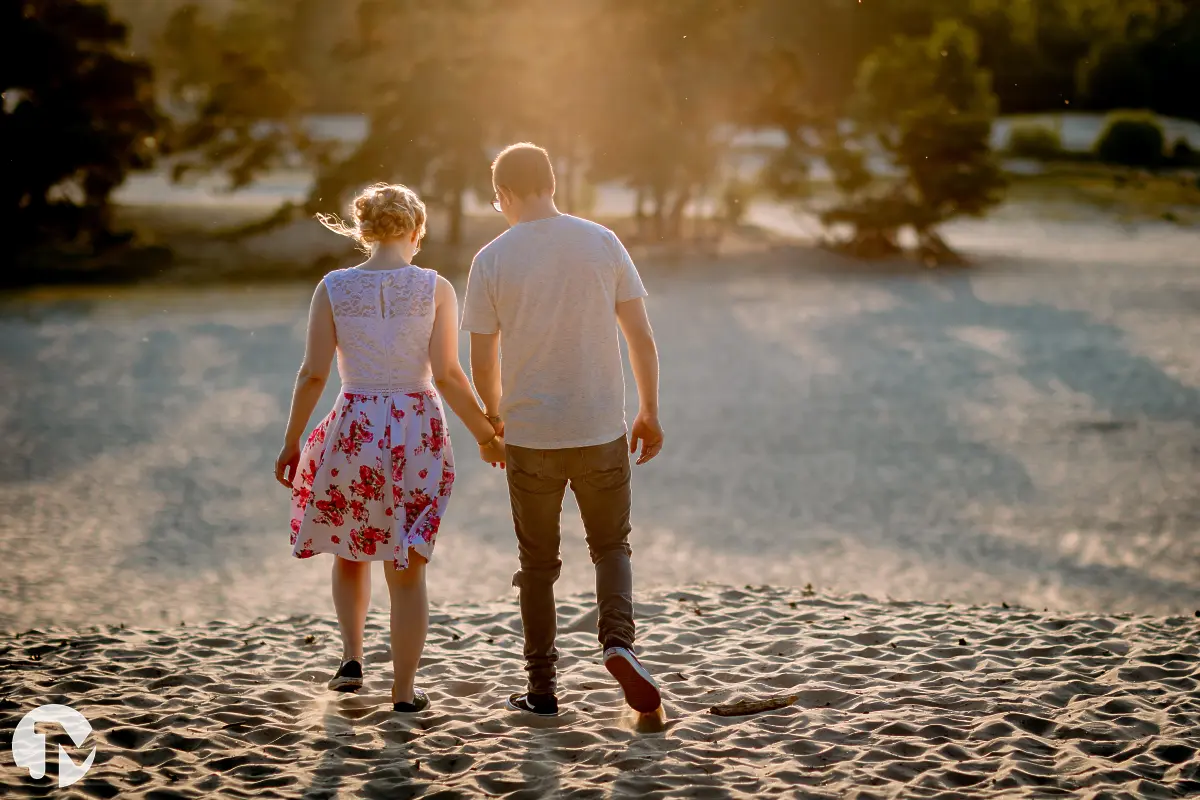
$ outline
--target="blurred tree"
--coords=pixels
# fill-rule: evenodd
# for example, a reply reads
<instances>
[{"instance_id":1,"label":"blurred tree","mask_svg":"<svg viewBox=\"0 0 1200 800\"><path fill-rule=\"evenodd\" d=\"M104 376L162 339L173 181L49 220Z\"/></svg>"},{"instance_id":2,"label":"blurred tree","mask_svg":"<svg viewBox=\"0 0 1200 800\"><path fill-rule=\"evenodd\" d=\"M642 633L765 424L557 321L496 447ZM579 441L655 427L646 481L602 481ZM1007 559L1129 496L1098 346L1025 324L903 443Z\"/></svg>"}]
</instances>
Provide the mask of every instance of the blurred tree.
<instances>
[{"instance_id":1,"label":"blurred tree","mask_svg":"<svg viewBox=\"0 0 1200 800\"><path fill-rule=\"evenodd\" d=\"M1064 154L1060 132L1053 127L1031 123L1014 124L1010 130L1006 150L1007 154L1012 157L1045 160L1052 160L1062 158Z\"/></svg>"},{"instance_id":2,"label":"blurred tree","mask_svg":"<svg viewBox=\"0 0 1200 800\"><path fill-rule=\"evenodd\" d=\"M585 174L593 182L619 181L634 190L640 230L645 239L680 237L686 210L697 198L716 196L729 181L728 143L744 128L782 130L788 146L767 154L765 185L776 193L795 197L807 191L810 166L821 156L833 166L836 186L849 197L879 189L865 166L881 148L904 174L908 189L888 200L900 218L912 218L931 248L937 243L931 228L949 213L976 213L995 183L981 135L995 109L981 103L994 90L1004 111L1059 110L1075 98L1078 83L1096 105L1151 92L1156 108L1188 109L1197 96L1185 84L1151 77L1195 62L1195 0L896 0L886 3L822 0L677 0L649 3L633 0L455 0L437 4L408 0L224 0L178 9L166 27L162 78L184 119L172 141L180 155L179 169L224 170L235 187L292 158L316 168L317 181L307 206L327 209L360 184L383 178L411 183L448 214L450 241L460 239L466 196L491 193L484 164L505 142L530 138L548 147L557 161L562 206L571 210ZM368 136L354 152L335 156L308 137L305 116L332 109L355 111L368 117ZM955 72L978 96L949 99L912 93L910 83L936 95ZM898 69L918 72L885 80L872 63L888 59ZM929 60L929 42L945 44L948 55Z\"/></svg>"},{"instance_id":3,"label":"blurred tree","mask_svg":"<svg viewBox=\"0 0 1200 800\"><path fill-rule=\"evenodd\" d=\"M722 124L728 121L738 100L739 83L738 8L732 4L685 0L668 3L643 3L636 0L607 0L591 33L592 69L603 70L604 81L598 87L592 121L593 178L598 181L619 180L635 191L640 238L677 239L683 234L682 222L687 207L713 185L725 147Z\"/></svg>"},{"instance_id":4,"label":"blurred tree","mask_svg":"<svg viewBox=\"0 0 1200 800\"><path fill-rule=\"evenodd\" d=\"M304 29L296 24L296 12L302 0L234 0L230 5L210 8L191 3L179 7L166 24L156 62L175 123L167 148L177 156L172 167L177 180L193 172L225 172L231 188L242 188L264 171L299 159L317 160L320 151L303 126L304 115L313 109L313 96L307 89L297 56Z\"/></svg>"},{"instance_id":5,"label":"blurred tree","mask_svg":"<svg viewBox=\"0 0 1200 800\"><path fill-rule=\"evenodd\" d=\"M788 0L763 0L751 6L746 26L746 48L750 55L746 85L756 87L740 108L742 123L750 127L779 130L784 134L787 146L769 153L760 180L766 190L782 197L800 198L808 195L811 165L828 143L837 139L837 126L853 90L855 74L862 57L860 25L875 25L875 20L861 16L848 4L819 0L809 3L804 14L796 14L796 5ZM767 45L754 49L755 42Z\"/></svg>"},{"instance_id":6,"label":"blurred tree","mask_svg":"<svg viewBox=\"0 0 1200 800\"><path fill-rule=\"evenodd\" d=\"M1118 96L1106 97L1107 88L1093 93L1084 91L1080 75L1089 72L1107 54L1114 55L1147 40L1177 21L1186 5L1195 6L1194 0L897 0L868 9L861 3L854 40L860 44L860 58L895 35L926 36L939 20L958 19L979 34L979 64L991 73L1001 113L1012 114L1076 109L1085 93L1091 106L1103 110L1129 105ZM1112 88L1127 96L1127 90L1119 84L1129 80L1141 82L1136 74L1147 69L1140 53L1112 63L1110 74L1116 79ZM1172 56L1186 61L1187 51L1175 49ZM1170 89L1161 94L1177 98L1180 93ZM1167 33L1164 43L1177 40Z\"/></svg>"},{"instance_id":7,"label":"blurred tree","mask_svg":"<svg viewBox=\"0 0 1200 800\"><path fill-rule=\"evenodd\" d=\"M954 258L935 227L958 214L979 215L1000 200L1004 180L988 141L997 106L989 74L978 66L978 47L976 34L959 22L943 21L924 40L902 36L872 54L862 65L851 105L856 131L830 147L829 164L844 198L821 215L826 224L848 223L855 231L847 247L859 255L880 255L899 250L898 233L904 226L913 228L923 257L939 261ZM865 156L877 147L899 173L896 177L880 175L871 179L864 166Z\"/></svg>"},{"instance_id":8,"label":"blurred tree","mask_svg":"<svg viewBox=\"0 0 1200 800\"><path fill-rule=\"evenodd\" d=\"M1079 69L1080 89L1087 107L1102 110L1118 108L1145 108L1163 114L1200 121L1200 14L1200 3L1164 2L1150 13L1131 16L1118 36L1095 43Z\"/></svg>"},{"instance_id":9,"label":"blurred tree","mask_svg":"<svg viewBox=\"0 0 1200 800\"><path fill-rule=\"evenodd\" d=\"M507 4L502 29L496 32L498 78L515 88L494 120L500 145L509 141L533 141L547 148L554 160L558 186L557 199L559 206L571 213L586 204L588 168L592 160L592 140L601 118L600 98L610 71L597 64L597 53L582 43L597 40L596 32L604 29L604 0L575 0L569 4L555 0L528 0Z\"/></svg>"},{"instance_id":10,"label":"blurred tree","mask_svg":"<svg viewBox=\"0 0 1200 800\"><path fill-rule=\"evenodd\" d=\"M345 159L324 164L309 202L310 208L327 207L331 198L339 198L363 183L375 180L398 180L419 189L431 205L445 209L449 216L447 240L451 245L461 242L465 195L471 191L490 196L487 171L490 149L507 113L505 73L511 68L501 43L506 41L506 19L498 0L466 0L434 6L419 0L363 0L358 10L358 32L339 49L352 69L360 108L369 116L369 133L359 148Z\"/></svg>"},{"instance_id":11,"label":"blurred tree","mask_svg":"<svg viewBox=\"0 0 1200 800\"><path fill-rule=\"evenodd\" d=\"M109 16L104 6L77 0L2 0L0 6L0 149L5 155L4 181L0 183L6 246L19 249L50 242L73 244L92 251L112 242L109 196L130 170L151 164L159 121L151 91L151 71L145 62L127 56L125 49L126 29Z\"/></svg>"},{"instance_id":12,"label":"blurred tree","mask_svg":"<svg viewBox=\"0 0 1200 800\"><path fill-rule=\"evenodd\" d=\"M353 94L346 91L345 73L334 49L335 43L348 36L354 21L354 0L276 0L273 4L284 9L291 49L290 56L294 69L301 77L315 109L320 113L333 113L353 110L348 103ZM230 14L245 13L244 0L106 0L113 15L129 26L131 49L138 53L151 55L158 77L162 77L162 69L182 54L162 47L172 19L186 6L193 6L209 25L222 28Z\"/></svg>"},{"instance_id":13,"label":"blurred tree","mask_svg":"<svg viewBox=\"0 0 1200 800\"><path fill-rule=\"evenodd\" d=\"M1096 143L1095 151L1098 158L1107 163L1135 167L1156 167L1162 164L1166 156L1166 139L1162 125L1153 115L1146 112L1113 112L1108 115L1104 129Z\"/></svg>"}]
</instances>

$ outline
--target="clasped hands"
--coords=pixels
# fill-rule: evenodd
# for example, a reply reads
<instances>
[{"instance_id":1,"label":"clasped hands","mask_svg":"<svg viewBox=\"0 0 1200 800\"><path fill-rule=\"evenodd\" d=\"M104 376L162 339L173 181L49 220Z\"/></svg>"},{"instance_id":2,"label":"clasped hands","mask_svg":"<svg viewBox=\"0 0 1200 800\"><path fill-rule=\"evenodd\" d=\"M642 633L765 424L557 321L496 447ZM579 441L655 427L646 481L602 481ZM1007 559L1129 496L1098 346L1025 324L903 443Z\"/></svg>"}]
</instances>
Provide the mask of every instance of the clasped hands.
<instances>
[{"instance_id":1,"label":"clasped hands","mask_svg":"<svg viewBox=\"0 0 1200 800\"><path fill-rule=\"evenodd\" d=\"M502 469L506 468L504 433L504 421L497 416L488 416L488 420L492 424L495 435L489 440L479 444L479 453L482 460L494 467L498 466Z\"/></svg>"}]
</instances>

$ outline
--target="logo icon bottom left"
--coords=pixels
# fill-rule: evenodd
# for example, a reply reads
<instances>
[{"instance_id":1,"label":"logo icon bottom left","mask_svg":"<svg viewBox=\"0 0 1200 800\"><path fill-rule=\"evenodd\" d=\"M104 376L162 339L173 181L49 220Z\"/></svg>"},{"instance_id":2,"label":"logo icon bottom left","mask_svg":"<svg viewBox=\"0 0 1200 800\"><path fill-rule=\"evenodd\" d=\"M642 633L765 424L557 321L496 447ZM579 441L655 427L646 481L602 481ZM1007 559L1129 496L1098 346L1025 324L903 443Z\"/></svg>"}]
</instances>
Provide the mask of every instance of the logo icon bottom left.
<instances>
[{"instance_id":1,"label":"logo icon bottom left","mask_svg":"<svg viewBox=\"0 0 1200 800\"><path fill-rule=\"evenodd\" d=\"M37 732L36 723L57 723L63 728L76 746L82 746L92 730L90 723L81 713L67 705L51 704L41 706L27 713L19 722L14 733L12 747L15 764L28 770L33 779L42 779L46 773L46 736ZM59 773L57 785L61 788L72 785L83 777L91 767L96 753L95 745L81 766L77 765L59 745L58 750Z\"/></svg>"}]
</instances>

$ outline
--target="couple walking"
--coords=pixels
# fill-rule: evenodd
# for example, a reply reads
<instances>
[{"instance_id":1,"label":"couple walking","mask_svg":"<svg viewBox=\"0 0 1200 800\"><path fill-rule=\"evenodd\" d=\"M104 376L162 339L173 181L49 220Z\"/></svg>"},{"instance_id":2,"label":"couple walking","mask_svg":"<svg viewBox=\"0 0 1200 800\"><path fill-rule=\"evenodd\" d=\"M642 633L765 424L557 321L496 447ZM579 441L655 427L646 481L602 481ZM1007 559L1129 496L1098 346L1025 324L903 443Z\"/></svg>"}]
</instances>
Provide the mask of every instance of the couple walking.
<instances>
[{"instance_id":1,"label":"couple walking","mask_svg":"<svg viewBox=\"0 0 1200 800\"><path fill-rule=\"evenodd\" d=\"M478 443L481 459L506 469L520 567L512 582L519 588L528 688L507 701L513 711L557 715L554 583L560 574L560 512L568 484L577 499L595 569L602 659L634 709L649 713L660 705L659 689L635 655L630 551L630 452L643 464L660 452L664 437L658 421L658 356L643 299L646 293L635 266L618 238L605 227L556 210L554 174L546 151L529 143L507 147L492 164L493 204L511 227L476 254L468 280L460 329L469 332L473 387L458 361L458 309L454 288L444 277L411 263L426 229L426 208L414 192L401 185L375 185L354 201L352 224L322 216L323 224L358 241L370 255L363 264L327 274L312 296L304 362L297 377L284 443L275 466L277 479L292 490L291 540L296 558L333 553L332 590L343 643L342 662L329 687L343 692L361 689L365 619L370 597L370 562L382 560L391 601L392 703L398 713L427 709L430 698L413 684L429 626L425 571L455 482L454 462L441 401L443 397ZM332 410L301 445L301 438L325 386L335 352L343 388ZM630 431L626 426L619 328L626 341L639 395L640 411Z\"/></svg>"}]
</instances>

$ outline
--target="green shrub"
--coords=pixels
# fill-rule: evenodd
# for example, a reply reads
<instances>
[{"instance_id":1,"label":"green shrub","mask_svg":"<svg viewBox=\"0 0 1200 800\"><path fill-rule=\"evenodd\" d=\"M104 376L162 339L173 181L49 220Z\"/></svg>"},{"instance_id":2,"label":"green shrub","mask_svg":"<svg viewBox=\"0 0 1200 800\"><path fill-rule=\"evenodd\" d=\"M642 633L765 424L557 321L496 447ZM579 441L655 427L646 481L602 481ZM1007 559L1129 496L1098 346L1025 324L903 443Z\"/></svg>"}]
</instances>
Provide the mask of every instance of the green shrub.
<instances>
[{"instance_id":1,"label":"green shrub","mask_svg":"<svg viewBox=\"0 0 1200 800\"><path fill-rule=\"evenodd\" d=\"M1171 156L1171 165L1178 167L1185 167L1200 166L1200 154L1190 144L1186 139L1181 137L1175 143L1172 149Z\"/></svg>"},{"instance_id":2,"label":"green shrub","mask_svg":"<svg viewBox=\"0 0 1200 800\"><path fill-rule=\"evenodd\" d=\"M1136 167L1152 167L1160 165L1164 158L1165 135L1162 126L1152 114L1145 112L1114 112L1108 116L1105 127L1096 145L1096 154L1101 161L1112 164Z\"/></svg>"},{"instance_id":3,"label":"green shrub","mask_svg":"<svg viewBox=\"0 0 1200 800\"><path fill-rule=\"evenodd\" d=\"M1031 124L1013 125L1008 138L1007 153L1013 157L1049 160L1061 157L1063 153L1061 137L1057 130L1043 125Z\"/></svg>"}]
</instances>

